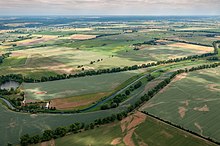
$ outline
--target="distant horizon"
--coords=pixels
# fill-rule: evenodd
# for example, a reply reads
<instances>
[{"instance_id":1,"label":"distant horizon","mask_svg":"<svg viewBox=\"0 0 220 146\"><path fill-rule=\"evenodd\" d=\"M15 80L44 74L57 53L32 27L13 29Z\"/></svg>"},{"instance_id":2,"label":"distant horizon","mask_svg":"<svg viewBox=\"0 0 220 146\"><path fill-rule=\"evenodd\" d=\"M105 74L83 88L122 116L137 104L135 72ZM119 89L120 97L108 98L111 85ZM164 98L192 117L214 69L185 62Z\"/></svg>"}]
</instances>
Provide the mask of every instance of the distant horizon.
<instances>
[{"instance_id":1,"label":"distant horizon","mask_svg":"<svg viewBox=\"0 0 220 146\"><path fill-rule=\"evenodd\" d=\"M7 16L12 16L16 15L23 16L23 15L34 16L63 15L108 15L114 16L113 15L131 15L138 16L136 15L147 16L162 16L160 15L169 16L213 16L220 15L220 4L219 0L152 0L122 0L124 1L118 0L67 0L16 0L0 0L0 15Z\"/></svg>"},{"instance_id":2,"label":"distant horizon","mask_svg":"<svg viewBox=\"0 0 220 146\"><path fill-rule=\"evenodd\" d=\"M110 17L108 16L113 17L120 17L127 16L125 17L129 16L136 17L142 16L140 17L174 17L172 16L179 17L213 17L220 16L220 14L214 15L128 15L130 14L124 15L114 15L110 14L104 15L88 15L90 14L84 15L82 15L78 14L80 15L64 14L56 14L52 15L54 14L37 15L2 15L0 13L0 17L10 17L8 16L13 17L27 17L31 16L35 17L36 16L36 17L47 16L73 16L88 17L86 16L93 17L103 17L107 16Z\"/></svg>"}]
</instances>

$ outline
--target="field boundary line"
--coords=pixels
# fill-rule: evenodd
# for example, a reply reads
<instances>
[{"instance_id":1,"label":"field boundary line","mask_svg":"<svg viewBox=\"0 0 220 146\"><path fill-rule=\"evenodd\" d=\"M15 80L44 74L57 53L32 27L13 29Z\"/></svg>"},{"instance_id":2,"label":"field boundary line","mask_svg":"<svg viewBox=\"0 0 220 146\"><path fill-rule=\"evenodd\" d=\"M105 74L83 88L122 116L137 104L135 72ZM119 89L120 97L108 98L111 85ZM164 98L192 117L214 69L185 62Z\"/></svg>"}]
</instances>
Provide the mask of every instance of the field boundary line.
<instances>
[{"instance_id":1,"label":"field boundary line","mask_svg":"<svg viewBox=\"0 0 220 146\"><path fill-rule=\"evenodd\" d=\"M216 145L220 145L220 142L215 141L215 140L208 137L203 136L193 131L191 131L187 129L185 129L185 128L171 122L167 120L161 119L161 118L147 112L143 111L142 111L138 109L138 111L158 121L160 121L160 122L170 126L179 130L183 132L191 135L195 137L203 140L207 142L209 142Z\"/></svg>"}]
</instances>

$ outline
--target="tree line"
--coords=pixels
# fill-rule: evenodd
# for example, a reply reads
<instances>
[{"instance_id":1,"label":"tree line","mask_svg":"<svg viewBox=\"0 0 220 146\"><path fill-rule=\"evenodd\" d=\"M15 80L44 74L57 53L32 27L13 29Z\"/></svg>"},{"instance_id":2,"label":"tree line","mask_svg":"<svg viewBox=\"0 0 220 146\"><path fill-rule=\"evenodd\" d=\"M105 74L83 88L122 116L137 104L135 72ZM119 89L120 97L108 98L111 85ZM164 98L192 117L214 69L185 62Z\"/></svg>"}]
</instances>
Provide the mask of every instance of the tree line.
<instances>
[{"instance_id":1,"label":"tree line","mask_svg":"<svg viewBox=\"0 0 220 146\"><path fill-rule=\"evenodd\" d=\"M214 41L213 43L214 49L214 53L217 54L219 53L220 43L220 41Z\"/></svg>"},{"instance_id":2,"label":"tree line","mask_svg":"<svg viewBox=\"0 0 220 146\"><path fill-rule=\"evenodd\" d=\"M191 42L182 40L168 39L164 39L164 40L171 41L175 42L184 43L195 45L198 45L208 47L214 47L212 45L204 44L195 42Z\"/></svg>"},{"instance_id":3,"label":"tree line","mask_svg":"<svg viewBox=\"0 0 220 146\"><path fill-rule=\"evenodd\" d=\"M3 63L4 59L8 58L9 56L10 58L11 52L9 52L1 55L0 56L0 64Z\"/></svg>"},{"instance_id":4,"label":"tree line","mask_svg":"<svg viewBox=\"0 0 220 146\"><path fill-rule=\"evenodd\" d=\"M128 114L134 110L139 107L144 103L154 97L155 93L156 94L162 89L170 83L176 76L176 75L187 72L190 72L203 69L211 68L215 68L219 66L220 66L220 63L213 63L215 64L203 65L202 65L188 69L181 69L173 72L170 76L166 78L150 90L137 101L136 101L134 105L131 105L121 112L116 114L112 114L112 115L105 118L100 119L102 118L97 119L89 124L81 123L74 123L69 126L65 127L57 127L56 129L52 130L45 130L42 135L28 136L30 135L26 134L20 137L20 143L22 146L26 146L29 144L35 144L40 142L49 141L49 140L59 138L64 136L68 134L68 135L72 133L73 134L95 128L108 123L114 122L117 120L119 121L128 116ZM203 138L202 136L194 132L187 130L187 131L192 133ZM210 138L206 138L208 140L217 143L215 144L219 144L219 143ZM182 126L177 126L180 127Z\"/></svg>"},{"instance_id":5,"label":"tree line","mask_svg":"<svg viewBox=\"0 0 220 146\"><path fill-rule=\"evenodd\" d=\"M128 97L131 93L132 92L142 86L142 82L140 81L138 81L134 86L130 86L127 90L126 89L124 93L116 95L115 97L108 102L104 104L100 107L101 110L105 110L107 109L114 108L118 107L120 103L127 99Z\"/></svg>"},{"instance_id":6,"label":"tree line","mask_svg":"<svg viewBox=\"0 0 220 146\"><path fill-rule=\"evenodd\" d=\"M163 122L167 124L175 127L182 130L197 136L203 139L205 139L218 145L220 145L220 142L217 141L209 137L206 137L195 132L185 128L183 126L177 125L169 121L162 119L161 118L156 116L144 111L141 112L143 113L158 120Z\"/></svg>"},{"instance_id":7,"label":"tree line","mask_svg":"<svg viewBox=\"0 0 220 146\"><path fill-rule=\"evenodd\" d=\"M126 117L127 117L128 112L127 111L116 114L113 114L110 116L100 119L94 120L96 121L89 123L91 124L79 123L74 123L68 126L60 127L55 128L57 129L51 130L45 130L42 135L37 135L31 136L28 134L26 134L20 137L20 142L21 146L26 146L32 144L36 144L41 142L48 141L52 139L56 139L70 134L74 134L91 129L93 129L100 126L105 124L114 122L117 120L119 121Z\"/></svg>"},{"instance_id":8,"label":"tree line","mask_svg":"<svg viewBox=\"0 0 220 146\"><path fill-rule=\"evenodd\" d=\"M14 81L19 81L19 83L25 82L28 83L34 83L51 81L68 79L73 78L74 78L97 75L111 73L115 73L119 72L135 70L143 68L148 68L153 66L157 66L159 65L172 63L177 62L202 58L216 55L216 53L205 53L207 54L188 56L189 57L184 57L172 59L168 59L168 60L154 62L140 65L127 66L123 67L118 67L110 69L89 70L73 74L58 74L60 75L46 77L44 76L39 79L35 79L30 77L26 77L19 74L18 75L14 74L6 75L6 77L9 76L14 76L14 77L10 79ZM4 76L0 76L0 80L4 80Z\"/></svg>"}]
</instances>

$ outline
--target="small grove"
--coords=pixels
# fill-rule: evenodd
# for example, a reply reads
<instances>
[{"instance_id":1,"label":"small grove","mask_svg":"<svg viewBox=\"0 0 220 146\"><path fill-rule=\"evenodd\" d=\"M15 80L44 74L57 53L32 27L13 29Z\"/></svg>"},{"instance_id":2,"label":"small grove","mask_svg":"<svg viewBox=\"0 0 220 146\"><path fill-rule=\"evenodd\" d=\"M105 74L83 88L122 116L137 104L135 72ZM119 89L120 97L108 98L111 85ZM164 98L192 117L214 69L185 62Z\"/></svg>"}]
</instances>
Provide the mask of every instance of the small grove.
<instances>
[{"instance_id":1,"label":"small grove","mask_svg":"<svg viewBox=\"0 0 220 146\"><path fill-rule=\"evenodd\" d=\"M0 56L0 64L3 63L4 59L8 58L9 56L10 58L11 52L9 52L1 55Z\"/></svg>"},{"instance_id":2,"label":"small grove","mask_svg":"<svg viewBox=\"0 0 220 146\"><path fill-rule=\"evenodd\" d=\"M73 134L86 130L92 129L101 125L113 122L117 120L121 120L126 117L129 113L138 108L147 101L154 97L157 93L171 82L176 76L176 75L181 74L186 72L190 72L209 68L215 68L219 66L220 66L220 63L214 63L212 64L206 65L202 65L188 69L181 69L173 72L170 76L166 78L149 91L143 96L133 105L130 106L125 110L120 113L112 115L102 119L97 119L93 122L89 124L79 123L73 123L72 125L65 127L59 127L54 130L45 130L42 135L29 136L28 134L23 135L20 139L20 143L22 146L26 146L29 144L35 144L40 142L49 141L49 140L59 138L71 133ZM193 133L192 134L200 135L199 136L217 144L220 144L220 143L210 138L207 138L189 130L186 131ZM177 126L175 127L179 128L183 127Z\"/></svg>"}]
</instances>

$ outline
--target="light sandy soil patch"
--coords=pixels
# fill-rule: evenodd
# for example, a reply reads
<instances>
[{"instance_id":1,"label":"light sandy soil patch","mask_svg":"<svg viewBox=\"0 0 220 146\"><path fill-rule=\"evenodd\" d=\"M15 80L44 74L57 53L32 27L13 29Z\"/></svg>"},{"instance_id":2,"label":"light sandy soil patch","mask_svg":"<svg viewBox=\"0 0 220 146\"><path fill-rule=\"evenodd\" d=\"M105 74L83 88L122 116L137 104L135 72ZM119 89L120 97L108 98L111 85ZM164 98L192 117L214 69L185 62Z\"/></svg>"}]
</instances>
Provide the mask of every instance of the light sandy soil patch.
<instances>
[{"instance_id":1,"label":"light sandy soil patch","mask_svg":"<svg viewBox=\"0 0 220 146\"><path fill-rule=\"evenodd\" d=\"M80 34L77 34L70 36L70 39L79 40L85 40L92 39L97 37L97 35L86 35Z\"/></svg>"},{"instance_id":2,"label":"light sandy soil patch","mask_svg":"<svg viewBox=\"0 0 220 146\"><path fill-rule=\"evenodd\" d=\"M131 116L129 116L127 117L121 121L121 127L122 133L124 133L128 124L129 123L130 123L133 117Z\"/></svg>"},{"instance_id":3,"label":"light sandy soil patch","mask_svg":"<svg viewBox=\"0 0 220 146\"><path fill-rule=\"evenodd\" d=\"M187 107L189 104L190 100L186 100L184 101L180 103L182 103Z\"/></svg>"},{"instance_id":4,"label":"light sandy soil patch","mask_svg":"<svg viewBox=\"0 0 220 146\"><path fill-rule=\"evenodd\" d=\"M100 93L92 94L88 96L87 95L83 96L84 95L80 96L77 96L69 98L58 98L51 100L50 107L56 107L57 109L64 110L77 108L83 106L89 105L95 102L101 98L110 94L109 92L105 93Z\"/></svg>"},{"instance_id":5,"label":"light sandy soil patch","mask_svg":"<svg viewBox=\"0 0 220 146\"><path fill-rule=\"evenodd\" d=\"M31 114L30 117L32 118L36 118L37 116L37 114Z\"/></svg>"},{"instance_id":6,"label":"light sandy soil patch","mask_svg":"<svg viewBox=\"0 0 220 146\"><path fill-rule=\"evenodd\" d=\"M139 112L135 112L133 115L129 116L121 121L121 129L122 131L125 135L123 139L123 143L124 142L126 146L135 146L135 145L132 139L132 136L134 132L136 127L140 124L144 122L146 119L146 115L142 114L144 113Z\"/></svg>"},{"instance_id":7,"label":"light sandy soil patch","mask_svg":"<svg viewBox=\"0 0 220 146\"><path fill-rule=\"evenodd\" d=\"M111 143L111 145L116 145L120 144L122 139L119 137L120 138L115 138Z\"/></svg>"},{"instance_id":8,"label":"light sandy soil patch","mask_svg":"<svg viewBox=\"0 0 220 146\"><path fill-rule=\"evenodd\" d=\"M63 32L68 31L92 31L94 29L92 28L63 28L65 29L61 28L63 29L58 29L55 31L65 31Z\"/></svg>"},{"instance_id":9,"label":"light sandy soil patch","mask_svg":"<svg viewBox=\"0 0 220 146\"><path fill-rule=\"evenodd\" d=\"M36 35L36 38L24 40L16 42L17 45L21 46L25 46L32 45L45 42L56 39L57 38L59 38L57 36L45 35L41 36L39 36L37 37Z\"/></svg>"},{"instance_id":10,"label":"light sandy soil patch","mask_svg":"<svg viewBox=\"0 0 220 146\"><path fill-rule=\"evenodd\" d=\"M0 34L3 33L14 32L16 30L0 30Z\"/></svg>"},{"instance_id":11,"label":"light sandy soil patch","mask_svg":"<svg viewBox=\"0 0 220 146\"><path fill-rule=\"evenodd\" d=\"M27 54L20 52L15 52L13 51L11 55L13 57L20 57L27 56Z\"/></svg>"},{"instance_id":12,"label":"light sandy soil patch","mask_svg":"<svg viewBox=\"0 0 220 146\"><path fill-rule=\"evenodd\" d=\"M212 47L208 47L204 46L196 45L184 43L173 43L175 44L170 44L166 46L175 47L188 49L201 51L201 53L206 53L213 52L213 48Z\"/></svg>"},{"instance_id":13,"label":"light sandy soil patch","mask_svg":"<svg viewBox=\"0 0 220 146\"><path fill-rule=\"evenodd\" d=\"M53 138L52 140L44 142L41 143L40 146L55 146L55 140Z\"/></svg>"},{"instance_id":14,"label":"light sandy soil patch","mask_svg":"<svg viewBox=\"0 0 220 146\"><path fill-rule=\"evenodd\" d=\"M184 118L185 115L187 110L185 107L179 107L178 110L180 111L178 111L181 118Z\"/></svg>"},{"instance_id":15,"label":"light sandy soil patch","mask_svg":"<svg viewBox=\"0 0 220 146\"><path fill-rule=\"evenodd\" d=\"M70 74L75 72L76 71L72 68L67 66L68 65L57 63L57 65L49 66L41 68L44 69L48 69L54 71L58 73L63 73Z\"/></svg>"},{"instance_id":16,"label":"light sandy soil patch","mask_svg":"<svg viewBox=\"0 0 220 146\"><path fill-rule=\"evenodd\" d=\"M126 146L135 146L135 145L132 139L132 136L134 132L135 128L134 128L130 130L129 130L125 136L124 135L123 142L124 142Z\"/></svg>"},{"instance_id":17,"label":"light sandy soil patch","mask_svg":"<svg viewBox=\"0 0 220 146\"><path fill-rule=\"evenodd\" d=\"M158 31L162 32L167 31L165 29L152 28L148 29L143 29L138 32L150 32L154 31L158 32Z\"/></svg>"},{"instance_id":18,"label":"light sandy soil patch","mask_svg":"<svg viewBox=\"0 0 220 146\"><path fill-rule=\"evenodd\" d=\"M174 82L175 82L183 79L187 77L187 73L181 73L183 74L176 75L176 77L171 81Z\"/></svg>"},{"instance_id":19,"label":"light sandy soil patch","mask_svg":"<svg viewBox=\"0 0 220 146\"><path fill-rule=\"evenodd\" d=\"M204 107L197 107L193 108L195 111L208 112L209 110L208 106L206 105L202 106Z\"/></svg>"},{"instance_id":20,"label":"light sandy soil patch","mask_svg":"<svg viewBox=\"0 0 220 146\"><path fill-rule=\"evenodd\" d=\"M209 90L214 91L220 91L220 88L216 88L220 86L219 85L213 84L208 84L207 87Z\"/></svg>"},{"instance_id":21,"label":"light sandy soil patch","mask_svg":"<svg viewBox=\"0 0 220 146\"><path fill-rule=\"evenodd\" d=\"M43 95L47 93L46 91L41 91L39 92L34 92L34 94L41 95Z\"/></svg>"},{"instance_id":22,"label":"light sandy soil patch","mask_svg":"<svg viewBox=\"0 0 220 146\"><path fill-rule=\"evenodd\" d=\"M4 45L0 45L0 50L4 51L5 50L11 47L11 46L6 45L8 46L5 45L4 47ZM1 53L3 53L2 51Z\"/></svg>"},{"instance_id":23,"label":"light sandy soil patch","mask_svg":"<svg viewBox=\"0 0 220 146\"><path fill-rule=\"evenodd\" d=\"M70 102L66 102L61 99L56 99L52 100L52 101L50 106L52 107L56 107L58 109L63 110L67 109L76 108L81 106L85 106L93 103L94 102L93 100L87 101Z\"/></svg>"},{"instance_id":24,"label":"light sandy soil patch","mask_svg":"<svg viewBox=\"0 0 220 146\"><path fill-rule=\"evenodd\" d=\"M177 29L183 31L190 30L208 30L213 29L215 28L205 27L190 27L188 28Z\"/></svg>"},{"instance_id":25,"label":"light sandy soil patch","mask_svg":"<svg viewBox=\"0 0 220 146\"><path fill-rule=\"evenodd\" d=\"M203 135L203 131L201 125L200 127L199 123L196 122L196 123L193 124L197 127L195 128L198 128L200 131L200 135Z\"/></svg>"},{"instance_id":26,"label":"light sandy soil patch","mask_svg":"<svg viewBox=\"0 0 220 146\"><path fill-rule=\"evenodd\" d=\"M216 101L220 100L219 98L197 98L194 100L207 102L212 101Z\"/></svg>"}]
</instances>

